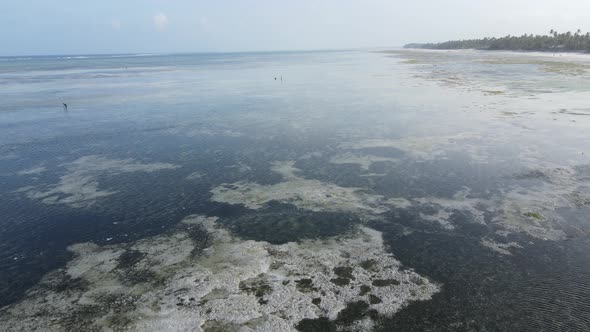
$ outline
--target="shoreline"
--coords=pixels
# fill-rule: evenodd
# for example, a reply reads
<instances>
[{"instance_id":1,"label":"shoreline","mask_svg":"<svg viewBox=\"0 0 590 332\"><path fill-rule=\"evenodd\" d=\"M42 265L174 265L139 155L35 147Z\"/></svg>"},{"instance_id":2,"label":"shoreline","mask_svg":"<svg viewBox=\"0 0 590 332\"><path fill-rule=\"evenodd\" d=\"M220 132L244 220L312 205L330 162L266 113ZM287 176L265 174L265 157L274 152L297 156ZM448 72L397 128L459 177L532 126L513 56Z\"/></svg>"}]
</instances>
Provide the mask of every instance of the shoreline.
<instances>
[{"instance_id":1,"label":"shoreline","mask_svg":"<svg viewBox=\"0 0 590 332\"><path fill-rule=\"evenodd\" d=\"M565 54L585 54L590 55L590 51L571 51L563 50L555 51L538 49L540 50L528 50L522 49L518 50L504 49L500 49L468 48L455 48L443 49L431 48L409 47L403 47L403 49L416 50L422 50L445 51L453 51L470 50L474 51L497 52L505 52L528 53L542 53Z\"/></svg>"},{"instance_id":2,"label":"shoreline","mask_svg":"<svg viewBox=\"0 0 590 332\"><path fill-rule=\"evenodd\" d=\"M570 52L566 51L558 52L534 51L530 51L522 50L518 51L514 50L497 50L475 49L436 49L414 48L401 48L403 49L396 50L392 49L388 50L376 51L376 53L393 54L400 54L406 52L440 53L458 53L475 52L500 55L504 54L507 55L524 55L537 57L554 58L573 60L583 60L590 61L590 52L576 52L572 51Z\"/></svg>"}]
</instances>

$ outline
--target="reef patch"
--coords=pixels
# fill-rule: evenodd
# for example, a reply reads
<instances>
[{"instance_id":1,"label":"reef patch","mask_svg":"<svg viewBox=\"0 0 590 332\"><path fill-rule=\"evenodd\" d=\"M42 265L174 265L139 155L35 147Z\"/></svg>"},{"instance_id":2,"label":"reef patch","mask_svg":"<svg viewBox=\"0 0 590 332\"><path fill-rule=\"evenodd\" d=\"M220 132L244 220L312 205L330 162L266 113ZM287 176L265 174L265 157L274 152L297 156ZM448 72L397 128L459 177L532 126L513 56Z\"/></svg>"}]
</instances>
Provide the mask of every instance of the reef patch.
<instances>
[{"instance_id":1,"label":"reef patch","mask_svg":"<svg viewBox=\"0 0 590 332\"><path fill-rule=\"evenodd\" d=\"M276 245L261 241L241 240L216 224L216 218L189 216L172 232L131 243L101 246L88 242L69 247L76 257L64 268L48 274L39 285L31 289L23 300L0 310L0 326L3 330L18 331L44 330L51 331L74 330L177 331L207 331L216 329L293 331L308 325L349 327L346 329L364 329L372 326L379 315L392 315L410 302L428 300L440 287L409 269L403 269L393 255L386 252L380 232L362 226L346 235L318 240L307 240ZM192 255L195 245L188 232L194 226L209 232L210 244L200 255ZM128 284L126 279L138 271L148 272L149 278ZM347 278L348 284L341 286L330 281L336 278ZM68 287L68 281L76 280L75 286Z\"/></svg>"},{"instance_id":2,"label":"reef patch","mask_svg":"<svg viewBox=\"0 0 590 332\"><path fill-rule=\"evenodd\" d=\"M31 199L37 199L46 204L64 204L76 208L86 208L95 204L99 199L117 193L114 191L99 188L98 176L103 175L115 176L123 173L140 172L145 172L149 173L163 170L167 170L179 168L180 166L167 163L140 163L132 159L111 159L103 156L93 155L78 158L73 162L61 165L67 169L66 174L62 175L56 184L44 186L27 187L19 191L25 193L25 195ZM24 174L32 174L30 170L26 170ZM32 171L38 172L41 170L37 169Z\"/></svg>"},{"instance_id":3,"label":"reef patch","mask_svg":"<svg viewBox=\"0 0 590 332\"><path fill-rule=\"evenodd\" d=\"M330 159L330 163L337 164L355 164L360 166L362 170L368 171L373 163L380 162L390 162L394 163L400 161L394 158L382 157L370 155L356 154L349 152L345 153L334 156Z\"/></svg>"},{"instance_id":4,"label":"reef patch","mask_svg":"<svg viewBox=\"0 0 590 332\"><path fill-rule=\"evenodd\" d=\"M242 181L230 184L226 183L212 189L212 201L233 204L241 204L250 209L259 209L269 202L275 201L292 204L302 209L318 212L347 212L370 217L386 212L391 207L388 201L384 196L367 193L362 188L344 187L312 179L306 179L297 174L301 171L294 166L295 161L273 163L272 170L282 176L285 181L270 185L263 185L253 182L246 182Z\"/></svg>"}]
</instances>

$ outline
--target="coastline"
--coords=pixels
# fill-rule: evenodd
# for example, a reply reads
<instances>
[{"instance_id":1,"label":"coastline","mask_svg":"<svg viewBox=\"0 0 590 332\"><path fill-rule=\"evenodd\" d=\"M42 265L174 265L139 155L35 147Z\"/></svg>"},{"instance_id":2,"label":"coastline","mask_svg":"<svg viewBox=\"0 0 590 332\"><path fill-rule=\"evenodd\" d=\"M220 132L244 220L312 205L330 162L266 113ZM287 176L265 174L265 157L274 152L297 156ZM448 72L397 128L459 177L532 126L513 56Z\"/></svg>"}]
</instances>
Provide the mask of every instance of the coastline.
<instances>
[{"instance_id":1,"label":"coastline","mask_svg":"<svg viewBox=\"0 0 590 332\"><path fill-rule=\"evenodd\" d=\"M497 55L525 55L534 57L555 58L573 60L585 60L590 61L590 52L561 51L561 52L536 51L518 50L500 50L478 49L473 48L469 49L438 49L416 48L404 48L406 47L396 50L393 49L387 50L376 51L376 53L393 54L398 54L414 52L429 53L470 53L475 52L492 54Z\"/></svg>"}]
</instances>

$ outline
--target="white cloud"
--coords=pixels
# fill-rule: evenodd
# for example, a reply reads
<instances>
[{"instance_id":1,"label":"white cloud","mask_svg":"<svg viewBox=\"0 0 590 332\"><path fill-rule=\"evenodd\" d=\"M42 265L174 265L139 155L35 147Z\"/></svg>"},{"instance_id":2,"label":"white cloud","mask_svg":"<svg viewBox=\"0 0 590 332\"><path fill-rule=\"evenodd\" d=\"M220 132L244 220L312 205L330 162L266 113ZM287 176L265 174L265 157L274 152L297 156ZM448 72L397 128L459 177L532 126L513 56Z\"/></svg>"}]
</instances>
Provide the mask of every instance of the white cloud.
<instances>
[{"instance_id":1,"label":"white cloud","mask_svg":"<svg viewBox=\"0 0 590 332\"><path fill-rule=\"evenodd\" d=\"M211 28L211 24L208 18L208 17L203 16L198 19L198 28L203 31L209 31Z\"/></svg>"},{"instance_id":2,"label":"white cloud","mask_svg":"<svg viewBox=\"0 0 590 332\"><path fill-rule=\"evenodd\" d=\"M115 30L119 30L121 27L121 21L116 19L112 19L114 20L111 20L110 24L111 28Z\"/></svg>"},{"instance_id":3,"label":"white cloud","mask_svg":"<svg viewBox=\"0 0 590 332\"><path fill-rule=\"evenodd\" d=\"M168 17L163 13L159 13L155 15L154 14L153 20L154 24L158 30L163 30L168 25L169 21Z\"/></svg>"}]
</instances>

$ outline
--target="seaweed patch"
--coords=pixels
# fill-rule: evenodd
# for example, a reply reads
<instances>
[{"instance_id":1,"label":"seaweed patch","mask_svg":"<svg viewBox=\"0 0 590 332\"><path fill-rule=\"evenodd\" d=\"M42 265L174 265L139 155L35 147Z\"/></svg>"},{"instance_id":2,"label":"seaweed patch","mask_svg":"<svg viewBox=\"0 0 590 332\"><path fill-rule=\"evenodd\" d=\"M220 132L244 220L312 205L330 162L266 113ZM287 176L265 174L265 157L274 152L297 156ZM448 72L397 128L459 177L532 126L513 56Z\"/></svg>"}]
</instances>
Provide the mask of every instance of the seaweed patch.
<instances>
[{"instance_id":1,"label":"seaweed patch","mask_svg":"<svg viewBox=\"0 0 590 332\"><path fill-rule=\"evenodd\" d=\"M136 331L186 330L251 329L293 331L309 326L365 328L372 326L379 315L391 315L411 301L427 300L440 289L437 285L409 270L402 270L399 263L385 250L380 232L364 227L350 233L321 240L306 240L278 245L260 241L240 240L216 224L216 218L189 216L183 224L202 227L210 234L210 244L197 256L192 254L195 243L182 226L172 233L144 239L133 243L101 246L89 243L79 244L69 247L76 257L64 268L48 274L39 286L33 288L21 302L3 308L0 312L1 326L7 330L24 331L42 329L50 331L106 329ZM149 271L148 278L127 285L126 276L135 271ZM347 279L348 285L342 288L331 281L338 278ZM61 283L67 291L42 286ZM77 280L72 287L68 288L68 280Z\"/></svg>"},{"instance_id":2,"label":"seaweed patch","mask_svg":"<svg viewBox=\"0 0 590 332\"><path fill-rule=\"evenodd\" d=\"M387 200L383 196L367 193L360 188L343 187L330 183L304 178L298 175L299 171L294 165L293 161L277 162L273 164L272 170L281 175L285 181L270 185L262 185L257 183L244 181L228 184L223 184L212 189L212 200L230 204L241 204L250 209L259 209L272 201L277 201L292 204L302 209L318 212L347 212L369 217L386 212L390 207Z\"/></svg>"},{"instance_id":3,"label":"seaweed patch","mask_svg":"<svg viewBox=\"0 0 590 332\"><path fill-rule=\"evenodd\" d=\"M22 192L31 199L37 199L46 204L64 204L76 208L87 208L95 204L101 198L115 194L117 192L99 188L98 176L105 174L113 176L124 173L139 172L148 172L148 173L179 168L180 166L167 163L150 163L148 164L140 163L132 159L110 159L102 156L92 155L81 157L70 163L62 165L67 170L66 174L61 176L58 183L47 186L42 186L23 188ZM31 170L26 170L24 174L30 174Z\"/></svg>"}]
</instances>

